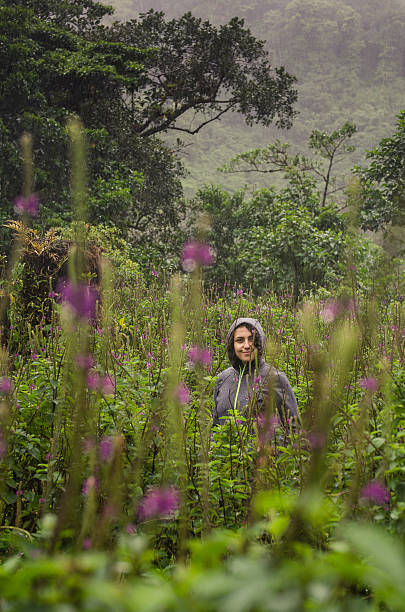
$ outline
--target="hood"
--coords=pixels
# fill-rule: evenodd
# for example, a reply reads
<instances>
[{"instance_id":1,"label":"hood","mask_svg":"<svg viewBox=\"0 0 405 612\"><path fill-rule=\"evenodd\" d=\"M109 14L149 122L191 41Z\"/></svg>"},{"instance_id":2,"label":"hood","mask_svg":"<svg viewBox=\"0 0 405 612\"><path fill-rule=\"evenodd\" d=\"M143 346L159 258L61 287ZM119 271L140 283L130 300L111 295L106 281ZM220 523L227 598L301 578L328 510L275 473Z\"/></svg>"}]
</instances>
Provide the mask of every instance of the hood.
<instances>
[{"instance_id":1,"label":"hood","mask_svg":"<svg viewBox=\"0 0 405 612\"><path fill-rule=\"evenodd\" d=\"M257 319L247 317L243 317L235 320L232 324L228 332L226 339L227 353L230 361L232 365L235 369L239 371L241 363L234 353L233 344L233 333L236 328L241 326L247 323L254 327L260 339L260 346L258 350L258 359L259 365L263 359L263 354L266 340L264 332L262 327L260 323Z\"/></svg>"}]
</instances>

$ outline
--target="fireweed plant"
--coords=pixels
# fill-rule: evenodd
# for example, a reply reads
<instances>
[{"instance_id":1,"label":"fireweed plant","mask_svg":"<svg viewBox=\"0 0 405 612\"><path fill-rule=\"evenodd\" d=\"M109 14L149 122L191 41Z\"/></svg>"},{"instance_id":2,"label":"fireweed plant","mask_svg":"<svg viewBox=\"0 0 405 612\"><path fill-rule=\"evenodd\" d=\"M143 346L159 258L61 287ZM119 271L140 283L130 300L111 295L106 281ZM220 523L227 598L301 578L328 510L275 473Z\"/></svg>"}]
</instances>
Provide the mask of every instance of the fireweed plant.
<instances>
[{"instance_id":1,"label":"fireweed plant","mask_svg":"<svg viewBox=\"0 0 405 612\"><path fill-rule=\"evenodd\" d=\"M23 332L29 343L10 353L6 338L17 340L25 320L13 318L13 305L18 299L18 282L7 310L8 332L1 352L0 403L1 518L0 543L5 562L0 568L1 603L37 604L48 610L67 602L82 610L90 605L113 610L214 610L221 609L254 610L301 609L337 610L378 609L403 609L402 580L393 580L404 568L404 551L385 534L364 523L370 519L403 538L405 449L403 444L405 395L403 281L397 277L395 290L375 296L359 287L354 269L340 294L304 300L297 307L291 295L266 294L257 299L242 287L204 288L204 266L215 265L215 255L202 238L188 241L180 257L181 272L168 280L156 269L148 278L129 261L111 253L102 258L98 283L85 268L83 255L87 240L84 150L79 123L71 123L74 221L67 277L58 283L50 278L51 315ZM263 380L255 378L247 411L232 410L219 426L212 428L212 395L216 374L228 364L224 339L231 322L239 316L256 316L267 332L266 360L287 374L297 396L302 422L299 428L280 423L272 401L258 414L258 398ZM16 213L34 211L39 204L30 187L16 205ZM394 557L399 563L387 570L374 550L380 551L384 560ZM207 588L214 573L221 588ZM3 283L9 293L13 271ZM75 596L69 589L69 580L75 580ZM98 589L100 577L109 589ZM18 255L10 261L17 268Z\"/></svg>"}]
</instances>

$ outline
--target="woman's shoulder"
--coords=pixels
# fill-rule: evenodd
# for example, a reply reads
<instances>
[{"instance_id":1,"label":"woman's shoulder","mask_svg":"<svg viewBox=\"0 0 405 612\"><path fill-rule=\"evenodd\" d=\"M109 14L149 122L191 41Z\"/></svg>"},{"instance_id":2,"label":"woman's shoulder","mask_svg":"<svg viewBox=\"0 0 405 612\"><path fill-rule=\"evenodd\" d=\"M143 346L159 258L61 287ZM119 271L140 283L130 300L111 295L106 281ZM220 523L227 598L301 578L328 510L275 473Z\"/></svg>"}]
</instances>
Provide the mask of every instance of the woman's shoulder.
<instances>
[{"instance_id":1,"label":"woman's shoulder","mask_svg":"<svg viewBox=\"0 0 405 612\"><path fill-rule=\"evenodd\" d=\"M259 373L263 379L277 379L283 382L288 382L288 379L285 373L270 365L263 361L260 367Z\"/></svg>"},{"instance_id":2,"label":"woman's shoulder","mask_svg":"<svg viewBox=\"0 0 405 612\"><path fill-rule=\"evenodd\" d=\"M228 367L228 368L224 370L219 373L216 379L216 382L222 382L228 378L228 377L233 376L235 375L235 371L233 367Z\"/></svg>"}]
</instances>

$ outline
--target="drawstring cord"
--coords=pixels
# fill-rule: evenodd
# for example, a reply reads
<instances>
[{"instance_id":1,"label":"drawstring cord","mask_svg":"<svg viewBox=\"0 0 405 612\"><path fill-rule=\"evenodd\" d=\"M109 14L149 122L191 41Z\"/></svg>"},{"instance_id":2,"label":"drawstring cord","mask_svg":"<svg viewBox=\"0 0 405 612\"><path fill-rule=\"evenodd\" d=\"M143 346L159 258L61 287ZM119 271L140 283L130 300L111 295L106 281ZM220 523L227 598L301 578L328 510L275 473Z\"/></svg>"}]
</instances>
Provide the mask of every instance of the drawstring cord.
<instances>
[{"instance_id":1,"label":"drawstring cord","mask_svg":"<svg viewBox=\"0 0 405 612\"><path fill-rule=\"evenodd\" d=\"M246 365L246 363L245 363L242 370L240 370L238 384L236 393L235 398L234 405L234 409L238 408L237 407L237 401L239 393L241 382Z\"/></svg>"}]
</instances>

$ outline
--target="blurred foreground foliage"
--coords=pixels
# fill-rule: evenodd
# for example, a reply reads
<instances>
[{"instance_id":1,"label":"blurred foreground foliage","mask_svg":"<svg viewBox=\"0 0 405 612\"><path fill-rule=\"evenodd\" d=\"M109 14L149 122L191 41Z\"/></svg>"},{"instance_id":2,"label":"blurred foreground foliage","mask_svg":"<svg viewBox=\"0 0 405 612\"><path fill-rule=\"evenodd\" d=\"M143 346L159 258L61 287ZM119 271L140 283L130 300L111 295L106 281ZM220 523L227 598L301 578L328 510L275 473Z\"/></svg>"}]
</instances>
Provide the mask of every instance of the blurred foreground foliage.
<instances>
[{"instance_id":1,"label":"blurred foreground foliage","mask_svg":"<svg viewBox=\"0 0 405 612\"><path fill-rule=\"evenodd\" d=\"M2 348L1 517L0 544L4 561L0 567L0 604L6 609L189 610L403 610L404 532L404 361L405 337L402 264L364 269L351 265L338 291L325 290L295 307L291 291L280 296L269 292L257 298L240 286L205 291L198 267L190 274L166 279L162 270L154 269L145 277L120 239L110 228L86 228L86 241L98 243L103 253L98 287L102 295L96 322L84 322L50 296L51 316L34 324L22 316L18 291L23 291L16 267L13 298L9 306L9 352ZM267 360L287 374L297 395L304 425L298 432L264 430L254 416L254 396L250 417L232 413L224 423L211 431L211 396L216 373L227 365L223 340L231 321L239 315L253 315L261 321L268 335ZM167 515L142 517L139 510L149 491L170 485L180 492L180 505ZM189 351L196 344L212 351L212 365L191 362ZM379 484L384 494L373 498L363 492L370 483ZM178 388L183 383L190 392L189 400L179 401ZM110 389L100 383L106 375L115 383ZM77 227L64 237L74 243ZM91 356L91 364L83 366L82 355ZM10 378L11 390L3 383Z\"/></svg>"}]
</instances>

